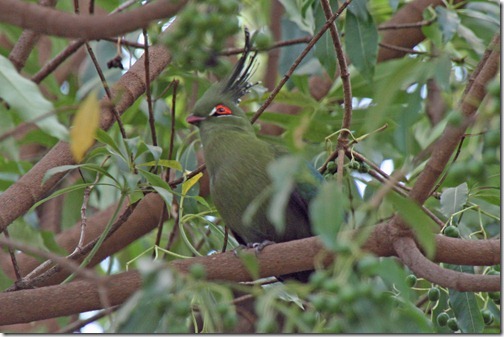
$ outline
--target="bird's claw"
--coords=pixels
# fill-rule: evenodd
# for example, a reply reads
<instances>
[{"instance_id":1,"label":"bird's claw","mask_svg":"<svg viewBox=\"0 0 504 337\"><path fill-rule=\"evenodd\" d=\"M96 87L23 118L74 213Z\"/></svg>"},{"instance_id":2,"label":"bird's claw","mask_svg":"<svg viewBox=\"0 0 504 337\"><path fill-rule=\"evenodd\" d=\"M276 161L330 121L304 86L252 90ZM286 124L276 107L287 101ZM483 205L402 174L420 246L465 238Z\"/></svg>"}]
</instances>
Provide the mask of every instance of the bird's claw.
<instances>
[{"instance_id":1,"label":"bird's claw","mask_svg":"<svg viewBox=\"0 0 504 337\"><path fill-rule=\"evenodd\" d=\"M246 246L241 244L233 250L234 255L238 257L240 251L246 248L253 248L255 249L255 253L256 255L261 251L267 246L273 244L275 244L275 242L269 240L265 240L261 242L249 243L248 242Z\"/></svg>"},{"instance_id":2,"label":"bird's claw","mask_svg":"<svg viewBox=\"0 0 504 337\"><path fill-rule=\"evenodd\" d=\"M276 243L274 242L269 240L265 240L259 243L251 243L247 244L247 247L250 248L254 248L255 250L256 255L261 251L267 246Z\"/></svg>"}]
</instances>

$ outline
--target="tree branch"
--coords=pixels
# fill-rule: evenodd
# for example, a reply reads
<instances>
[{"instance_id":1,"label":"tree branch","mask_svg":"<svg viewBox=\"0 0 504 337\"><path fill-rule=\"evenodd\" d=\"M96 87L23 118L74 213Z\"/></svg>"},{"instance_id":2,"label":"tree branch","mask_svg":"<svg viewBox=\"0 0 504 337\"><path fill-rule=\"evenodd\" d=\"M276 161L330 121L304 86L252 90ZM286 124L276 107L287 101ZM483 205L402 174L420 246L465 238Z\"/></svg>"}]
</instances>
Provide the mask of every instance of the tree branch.
<instances>
[{"instance_id":1,"label":"tree branch","mask_svg":"<svg viewBox=\"0 0 504 337\"><path fill-rule=\"evenodd\" d=\"M78 313L102 308L95 281L78 280L68 284L6 293L0 293L0 303L11 310L0 310L0 325L19 323ZM334 256L325 250L319 238L312 237L267 246L257 255L261 277L284 274L304 270L313 269L314 262L328 264ZM443 238L437 236L438 249L436 260L447 258L443 262L455 264L461 262L476 265L480 262L484 265L495 264L500 258L500 245L498 240L467 240ZM248 281L253 279L233 251L212 255L173 261L167 265L181 272L187 272L191 265L198 263L206 267L207 280ZM460 290L471 289L478 291L489 291L498 290L500 285L498 276L471 275L467 278L464 274L448 271L448 279L438 279L432 270L438 273L445 270L424 258L420 261L414 260L413 267L425 270L416 275L424 277L434 277L441 285ZM380 224L375 229L364 246L365 249L381 256L390 256L394 254L394 248L400 251L405 260L414 259L409 252L413 251L415 256L421 255L412 240L404 241L393 248L389 231L390 227L385 224ZM141 286L140 276L136 270L102 278L99 283L107 294L111 306L122 303ZM460 261L457 252L466 249L465 256L470 259L477 255L478 259ZM255 254L255 249L245 249L244 253ZM42 306L51 310L39 310Z\"/></svg>"},{"instance_id":2,"label":"tree branch","mask_svg":"<svg viewBox=\"0 0 504 337\"><path fill-rule=\"evenodd\" d=\"M24 214L36 202L45 196L52 188L66 173L56 174L42 184L42 180L46 172L50 169L58 166L74 164L74 160L67 142L60 141L27 173L0 195L0 202L9 212L0 212L0 232L18 217ZM113 97L117 100L115 107L120 115L137 100L145 91L145 69L142 56L120 79L112 88ZM149 76L151 80L157 77L165 68L172 58L169 53L163 46L153 46L150 50L151 63ZM100 125L102 129L106 130L111 127L115 119L110 109L110 101L105 97L101 102L102 109Z\"/></svg>"},{"instance_id":3,"label":"tree branch","mask_svg":"<svg viewBox=\"0 0 504 337\"><path fill-rule=\"evenodd\" d=\"M500 276L490 275L479 275L457 272L449 269L445 269L425 258L418 248L413 239L408 237L402 237L394 242L394 248L400 258L416 276L425 278L431 282L444 287L455 289L459 291L500 291Z\"/></svg>"},{"instance_id":4,"label":"tree branch","mask_svg":"<svg viewBox=\"0 0 504 337\"><path fill-rule=\"evenodd\" d=\"M118 36L141 28L145 28L151 21L168 18L176 14L179 10L185 6L187 0L172 1L170 2L164 0L153 2L130 11L109 16L84 14L76 15L16 0L2 0L0 3L0 21L26 29L33 30L40 34L71 38L78 38L87 40L91 40Z\"/></svg>"}]
</instances>

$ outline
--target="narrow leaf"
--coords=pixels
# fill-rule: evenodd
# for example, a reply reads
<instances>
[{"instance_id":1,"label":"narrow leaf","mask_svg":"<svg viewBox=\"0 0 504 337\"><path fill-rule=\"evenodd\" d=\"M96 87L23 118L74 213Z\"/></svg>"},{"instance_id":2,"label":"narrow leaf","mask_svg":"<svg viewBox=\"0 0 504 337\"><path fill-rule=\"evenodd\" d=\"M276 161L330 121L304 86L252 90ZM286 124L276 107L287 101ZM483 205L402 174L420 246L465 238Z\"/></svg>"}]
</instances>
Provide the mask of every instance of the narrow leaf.
<instances>
[{"instance_id":1,"label":"narrow leaf","mask_svg":"<svg viewBox=\"0 0 504 337\"><path fill-rule=\"evenodd\" d=\"M182 195L186 195L190 188L196 184L203 175L204 174L200 172L191 178L185 181L182 185Z\"/></svg>"},{"instance_id":2,"label":"narrow leaf","mask_svg":"<svg viewBox=\"0 0 504 337\"><path fill-rule=\"evenodd\" d=\"M449 288L449 297L451 305L450 305L457 319L458 325L460 329L463 333L481 333L484 328L484 322L477 301L475 293L471 292L460 292ZM460 272L474 274L474 269L472 266L450 265L446 264L445 267Z\"/></svg>"},{"instance_id":3,"label":"narrow leaf","mask_svg":"<svg viewBox=\"0 0 504 337\"><path fill-rule=\"evenodd\" d=\"M370 14L364 15L359 11L358 15L349 10L346 14L345 29L346 36L345 41L345 45L347 53L353 64L364 78L370 83L373 79L377 56L378 48L378 32Z\"/></svg>"},{"instance_id":4,"label":"narrow leaf","mask_svg":"<svg viewBox=\"0 0 504 337\"><path fill-rule=\"evenodd\" d=\"M457 31L460 23L460 19L455 11L446 8L438 5L435 9L437 16L437 21L441 29L442 34L443 38L443 43L449 42L453 37Z\"/></svg>"},{"instance_id":5,"label":"narrow leaf","mask_svg":"<svg viewBox=\"0 0 504 337\"><path fill-rule=\"evenodd\" d=\"M76 162L81 162L86 152L94 143L95 135L96 131L99 127L100 105L95 92L91 92L83 101L80 105L76 113L70 133L70 148Z\"/></svg>"},{"instance_id":6,"label":"narrow leaf","mask_svg":"<svg viewBox=\"0 0 504 337\"><path fill-rule=\"evenodd\" d=\"M420 245L428 258L433 258L436 248L435 243L434 232L438 230L437 226L431 218L425 214L418 204L409 199L401 197L394 193L389 193L386 197L395 207L400 216L413 231Z\"/></svg>"},{"instance_id":7,"label":"narrow leaf","mask_svg":"<svg viewBox=\"0 0 504 337\"><path fill-rule=\"evenodd\" d=\"M446 217L450 217L455 213L461 210L466 203L468 199L468 187L466 182L454 188L449 188L445 189L441 195L440 201L441 205L441 211Z\"/></svg>"},{"instance_id":8,"label":"narrow leaf","mask_svg":"<svg viewBox=\"0 0 504 337\"><path fill-rule=\"evenodd\" d=\"M54 236L54 233L49 231L43 230L41 232L41 236L45 247L49 249L51 252L64 256L68 254L68 252L60 246L57 243Z\"/></svg>"},{"instance_id":9,"label":"narrow leaf","mask_svg":"<svg viewBox=\"0 0 504 337\"><path fill-rule=\"evenodd\" d=\"M182 166L179 161L173 160L159 160L158 162L152 161L139 164L137 165L140 166L148 166L146 167L160 166L175 169L179 171L183 171Z\"/></svg>"},{"instance_id":10,"label":"narrow leaf","mask_svg":"<svg viewBox=\"0 0 504 337\"><path fill-rule=\"evenodd\" d=\"M345 210L349 208L348 200L338 184L334 181L329 181L322 185L317 195L310 204L309 211L314 233L320 236L324 244L331 249L338 249L337 236L341 226L344 221L345 214Z\"/></svg>"},{"instance_id":11,"label":"narrow leaf","mask_svg":"<svg viewBox=\"0 0 504 337\"><path fill-rule=\"evenodd\" d=\"M68 135L68 130L64 125L60 123L55 115L49 114L53 109L52 103L44 98L36 84L20 75L10 61L0 54L0 97L8 103L10 107L16 110L25 121L29 121L35 118L40 118L36 123L43 131L59 139L65 139Z\"/></svg>"}]
</instances>

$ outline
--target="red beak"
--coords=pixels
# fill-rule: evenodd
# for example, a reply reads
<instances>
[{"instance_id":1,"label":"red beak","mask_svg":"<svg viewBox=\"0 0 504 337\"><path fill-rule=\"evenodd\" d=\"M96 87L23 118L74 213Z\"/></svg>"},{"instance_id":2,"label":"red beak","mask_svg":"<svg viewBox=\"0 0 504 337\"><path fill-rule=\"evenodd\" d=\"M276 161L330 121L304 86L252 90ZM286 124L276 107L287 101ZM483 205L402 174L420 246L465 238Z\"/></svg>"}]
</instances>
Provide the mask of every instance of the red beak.
<instances>
[{"instance_id":1,"label":"red beak","mask_svg":"<svg viewBox=\"0 0 504 337\"><path fill-rule=\"evenodd\" d=\"M197 116L190 114L186 119L187 122L191 124L197 124L205 119L204 117Z\"/></svg>"}]
</instances>

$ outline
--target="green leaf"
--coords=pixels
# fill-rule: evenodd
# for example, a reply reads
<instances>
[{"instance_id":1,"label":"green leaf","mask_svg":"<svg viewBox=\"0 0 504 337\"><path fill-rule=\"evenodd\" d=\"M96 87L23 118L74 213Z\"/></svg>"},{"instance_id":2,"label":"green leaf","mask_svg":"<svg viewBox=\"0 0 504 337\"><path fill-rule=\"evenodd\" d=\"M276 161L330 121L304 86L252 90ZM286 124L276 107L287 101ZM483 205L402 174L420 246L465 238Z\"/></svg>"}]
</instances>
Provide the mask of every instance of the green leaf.
<instances>
[{"instance_id":1,"label":"green leaf","mask_svg":"<svg viewBox=\"0 0 504 337\"><path fill-rule=\"evenodd\" d=\"M310 204L309 211L314 233L320 236L324 244L331 249L336 249L339 247L337 237L340 229L345 219L345 212L349 207L349 202L346 195L335 181L327 181L321 186L317 195Z\"/></svg>"},{"instance_id":2,"label":"green leaf","mask_svg":"<svg viewBox=\"0 0 504 337\"><path fill-rule=\"evenodd\" d=\"M293 22L301 29L312 35L314 34L315 25L315 21L312 8L310 5L311 0L280 0L280 2L284 7L288 18Z\"/></svg>"},{"instance_id":3,"label":"green leaf","mask_svg":"<svg viewBox=\"0 0 504 337\"><path fill-rule=\"evenodd\" d=\"M328 32L322 36L320 40L316 44L314 50L314 54L325 69L328 75L332 78L334 77L336 70L336 55L333 42L331 35Z\"/></svg>"},{"instance_id":4,"label":"green leaf","mask_svg":"<svg viewBox=\"0 0 504 337\"><path fill-rule=\"evenodd\" d=\"M104 168L96 164L90 163L85 164L69 165L64 165L52 168L47 171L46 172L41 182L44 183L53 175L78 168L84 169L96 172L101 174L110 178L116 182L118 186L120 185L116 178L112 175Z\"/></svg>"},{"instance_id":5,"label":"green leaf","mask_svg":"<svg viewBox=\"0 0 504 337\"><path fill-rule=\"evenodd\" d=\"M55 234L52 232L44 230L41 231L41 236L45 247L51 251L52 252L62 256L67 256L68 252L60 246L59 246L55 240Z\"/></svg>"},{"instance_id":6,"label":"green leaf","mask_svg":"<svg viewBox=\"0 0 504 337\"><path fill-rule=\"evenodd\" d=\"M452 65L450 57L446 54L443 54L435 60L435 67L436 71L434 73L434 77L437 83L441 89L446 91L450 89L450 77L451 73Z\"/></svg>"},{"instance_id":7,"label":"green leaf","mask_svg":"<svg viewBox=\"0 0 504 337\"><path fill-rule=\"evenodd\" d=\"M119 147L112 137L105 131L101 129L98 129L96 133L96 139L100 142L109 146L118 154L122 153Z\"/></svg>"},{"instance_id":8,"label":"green leaf","mask_svg":"<svg viewBox=\"0 0 504 337\"><path fill-rule=\"evenodd\" d=\"M69 186L58 190L49 196L36 202L29 210L33 210L45 202L58 196L67 193L78 190L83 189L91 185L91 183L87 183L83 184L78 184Z\"/></svg>"},{"instance_id":9,"label":"green leaf","mask_svg":"<svg viewBox=\"0 0 504 337\"><path fill-rule=\"evenodd\" d=\"M345 31L346 35L345 42L345 47L349 58L362 76L370 83L373 79L377 56L378 50L378 33L372 17L367 11L363 14L361 9L362 5L359 5L357 14L350 10L346 12ZM358 3L364 1L358 0L351 3Z\"/></svg>"},{"instance_id":10,"label":"green leaf","mask_svg":"<svg viewBox=\"0 0 504 337\"><path fill-rule=\"evenodd\" d=\"M396 210L404 221L413 231L427 258L433 258L436 250L434 233L439 229L435 222L422 210L420 206L411 200L400 196L395 193L389 193L386 197L395 207Z\"/></svg>"},{"instance_id":11,"label":"green leaf","mask_svg":"<svg viewBox=\"0 0 504 337\"><path fill-rule=\"evenodd\" d=\"M178 161L174 160L160 160L156 162L152 161L143 163L136 165L140 167L144 166L151 167L156 166L160 166L168 168L171 168L179 171L183 171L182 165Z\"/></svg>"},{"instance_id":12,"label":"green leaf","mask_svg":"<svg viewBox=\"0 0 504 337\"><path fill-rule=\"evenodd\" d=\"M455 213L461 210L466 203L468 199L468 194L469 190L466 182L454 188L448 188L443 191L441 195L440 201L441 205L441 212L447 217L451 217Z\"/></svg>"},{"instance_id":13,"label":"green leaf","mask_svg":"<svg viewBox=\"0 0 504 337\"><path fill-rule=\"evenodd\" d=\"M460 23L460 19L455 11L446 8L441 6L436 6L435 10L437 14L437 21L440 27L442 33L443 39L443 43L449 42L453 37L457 31Z\"/></svg>"},{"instance_id":14,"label":"green leaf","mask_svg":"<svg viewBox=\"0 0 504 337\"><path fill-rule=\"evenodd\" d=\"M259 264L256 255L253 253L247 252L243 250L238 249L237 252L238 252L238 256L243 264L244 266L250 274L253 279L258 279L259 277Z\"/></svg>"},{"instance_id":15,"label":"green leaf","mask_svg":"<svg viewBox=\"0 0 504 337\"><path fill-rule=\"evenodd\" d=\"M68 135L68 131L66 127L60 123L55 115L49 113L54 110L52 103L43 96L36 84L19 74L10 61L0 54L0 97L8 103L10 107L15 109L25 121L30 121L36 118L39 119L34 123L47 133L59 139L67 139Z\"/></svg>"},{"instance_id":16,"label":"green leaf","mask_svg":"<svg viewBox=\"0 0 504 337\"><path fill-rule=\"evenodd\" d=\"M484 328L484 322L477 301L475 293L471 292L460 292L449 288L449 297L452 309L457 320L460 330L464 333L481 333ZM474 274L474 268L470 266L452 265L446 264L445 267L458 272Z\"/></svg>"}]
</instances>

